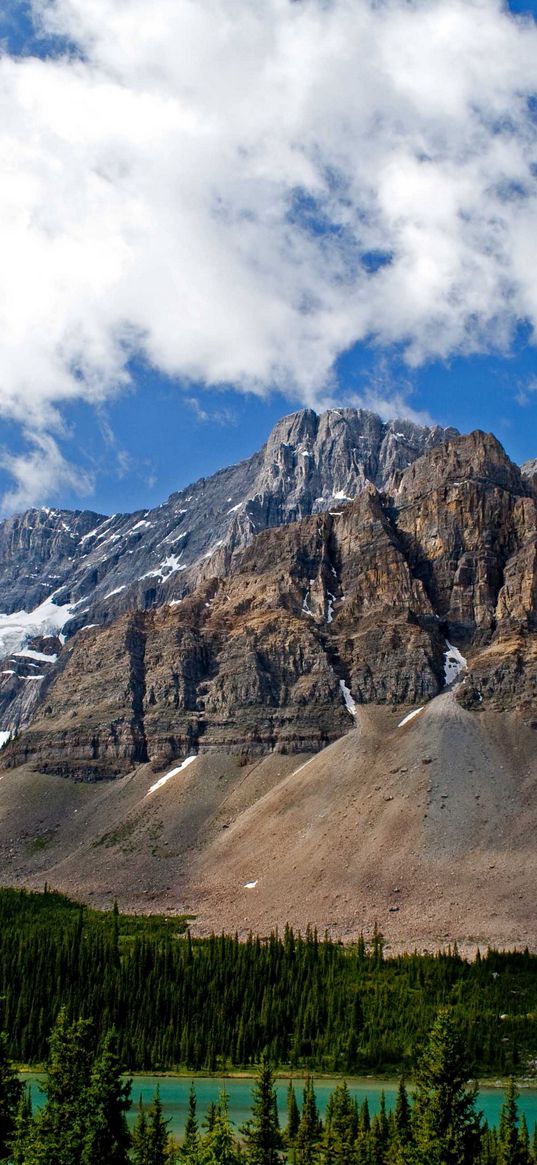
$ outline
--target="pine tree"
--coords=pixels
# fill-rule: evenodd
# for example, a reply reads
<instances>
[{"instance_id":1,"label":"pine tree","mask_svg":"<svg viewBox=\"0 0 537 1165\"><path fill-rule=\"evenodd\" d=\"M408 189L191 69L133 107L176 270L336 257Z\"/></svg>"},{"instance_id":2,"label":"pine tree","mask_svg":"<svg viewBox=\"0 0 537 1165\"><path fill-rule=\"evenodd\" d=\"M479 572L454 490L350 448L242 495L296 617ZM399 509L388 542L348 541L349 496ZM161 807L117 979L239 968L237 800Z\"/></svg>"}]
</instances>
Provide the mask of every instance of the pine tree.
<instances>
[{"instance_id":1,"label":"pine tree","mask_svg":"<svg viewBox=\"0 0 537 1165\"><path fill-rule=\"evenodd\" d=\"M471 1165L477 1155L481 1129L480 1117L475 1108L476 1090L468 1088L466 1083L468 1074L464 1061L461 1041L449 1012L443 1012L438 1017L431 1031L428 1044L417 1075L417 1083L412 1112L413 1135L412 1158L416 1165Z\"/></svg>"},{"instance_id":2,"label":"pine tree","mask_svg":"<svg viewBox=\"0 0 537 1165\"><path fill-rule=\"evenodd\" d=\"M263 1057L261 1061L256 1082L252 1096L252 1117L241 1130L244 1139L247 1162L251 1165L277 1165L280 1159L280 1151L282 1147L282 1138L280 1130L273 1071L267 1059Z\"/></svg>"},{"instance_id":3,"label":"pine tree","mask_svg":"<svg viewBox=\"0 0 537 1165\"><path fill-rule=\"evenodd\" d=\"M84 1139L81 1165L128 1165L130 1141L126 1120L126 1114L131 1104L130 1097L131 1083L123 1083L117 1049L117 1035L110 1031L105 1038L102 1048L93 1065L87 1095L87 1114L89 1126Z\"/></svg>"}]
</instances>

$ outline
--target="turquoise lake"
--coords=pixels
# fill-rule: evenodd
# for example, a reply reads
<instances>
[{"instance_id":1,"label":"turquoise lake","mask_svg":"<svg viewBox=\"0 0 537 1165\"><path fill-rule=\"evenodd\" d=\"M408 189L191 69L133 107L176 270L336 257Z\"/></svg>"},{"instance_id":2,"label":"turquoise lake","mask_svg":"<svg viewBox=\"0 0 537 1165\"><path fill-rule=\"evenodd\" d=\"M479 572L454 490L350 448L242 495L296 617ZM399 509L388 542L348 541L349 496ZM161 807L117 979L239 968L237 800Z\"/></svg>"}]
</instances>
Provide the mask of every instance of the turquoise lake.
<instances>
[{"instance_id":1,"label":"turquoise lake","mask_svg":"<svg viewBox=\"0 0 537 1165\"><path fill-rule=\"evenodd\" d=\"M145 1103L150 1103L158 1085L165 1113L170 1122L170 1131L180 1137L183 1132L191 1081L187 1078L163 1076L134 1076L132 1089L133 1113L141 1095ZM236 1079L196 1078L194 1082L198 1100L198 1116L201 1121L210 1102L217 1100L221 1088L225 1087L229 1097L229 1109L231 1117L237 1127L249 1118L251 1090L254 1082L250 1079ZM397 1081L381 1081L366 1078L347 1081L351 1093L361 1101L367 1096L372 1114L378 1109L381 1091L385 1092L387 1106L391 1107L395 1101ZM478 1106L491 1126L497 1123L503 1096L502 1088L484 1087L479 1092ZM531 1133L533 1124L537 1122L537 1089L522 1088L518 1108L525 1113ZM320 1113L324 1113L329 1094L339 1081L334 1079L320 1079L315 1081L315 1090ZM281 1121L285 1123L288 1079L279 1079L277 1083L278 1103ZM41 1099L36 1075L26 1073L24 1079L31 1083L34 1102L38 1105ZM303 1079L294 1078L297 1099L300 1105Z\"/></svg>"}]
</instances>

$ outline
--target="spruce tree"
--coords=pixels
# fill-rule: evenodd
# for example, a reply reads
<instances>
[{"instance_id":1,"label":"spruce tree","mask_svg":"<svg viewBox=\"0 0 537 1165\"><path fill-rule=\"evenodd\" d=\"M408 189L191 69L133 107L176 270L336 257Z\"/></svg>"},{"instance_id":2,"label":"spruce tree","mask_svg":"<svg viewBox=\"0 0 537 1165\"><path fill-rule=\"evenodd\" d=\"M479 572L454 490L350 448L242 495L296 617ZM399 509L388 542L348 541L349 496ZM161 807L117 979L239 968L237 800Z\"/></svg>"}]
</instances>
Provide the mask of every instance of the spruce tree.
<instances>
[{"instance_id":1,"label":"spruce tree","mask_svg":"<svg viewBox=\"0 0 537 1165\"><path fill-rule=\"evenodd\" d=\"M290 1079L287 1094L287 1123L285 1133L286 1143L292 1146L295 1142L298 1131L300 1120L300 1114L292 1079Z\"/></svg>"},{"instance_id":2,"label":"spruce tree","mask_svg":"<svg viewBox=\"0 0 537 1165\"><path fill-rule=\"evenodd\" d=\"M92 1022L85 1020L69 1021L66 1010L62 1008L50 1039L50 1049L45 1082L42 1087L47 1097L47 1102L33 1120L29 1131L25 1165L81 1165L87 1121L87 1093L90 1077L93 1047Z\"/></svg>"},{"instance_id":3,"label":"spruce tree","mask_svg":"<svg viewBox=\"0 0 537 1165\"><path fill-rule=\"evenodd\" d=\"M7 1159L15 1130L16 1118L23 1091L22 1085L8 1055L8 1036L3 1030L0 1034L0 1160Z\"/></svg>"},{"instance_id":4,"label":"spruce tree","mask_svg":"<svg viewBox=\"0 0 537 1165\"><path fill-rule=\"evenodd\" d=\"M529 1158L528 1145L525 1137L521 1137L519 1128L518 1099L518 1091L512 1076L508 1082L504 1101L500 1114L498 1133L498 1165L528 1165Z\"/></svg>"},{"instance_id":5,"label":"spruce tree","mask_svg":"<svg viewBox=\"0 0 537 1165\"><path fill-rule=\"evenodd\" d=\"M133 1165L150 1165L147 1121L144 1104L140 1096L138 1111L132 1134L132 1157Z\"/></svg>"},{"instance_id":6,"label":"spruce tree","mask_svg":"<svg viewBox=\"0 0 537 1165\"><path fill-rule=\"evenodd\" d=\"M126 1114L131 1104L130 1098L131 1082L123 1083L117 1049L117 1035L109 1031L103 1042L102 1048L92 1067L87 1096L87 1109L88 1127L84 1140L81 1165L128 1165L130 1141L126 1120Z\"/></svg>"},{"instance_id":7,"label":"spruce tree","mask_svg":"<svg viewBox=\"0 0 537 1165\"><path fill-rule=\"evenodd\" d=\"M220 1094L218 1103L215 1107L211 1125L201 1142L201 1159L204 1165L238 1165L240 1157L233 1137L232 1126L228 1112L228 1096L223 1090Z\"/></svg>"},{"instance_id":8,"label":"spruce tree","mask_svg":"<svg viewBox=\"0 0 537 1165\"><path fill-rule=\"evenodd\" d=\"M267 1059L263 1056L252 1096L252 1117L241 1129L245 1145L246 1159L249 1165L277 1165L282 1147L282 1138L280 1130L273 1071Z\"/></svg>"},{"instance_id":9,"label":"spruce tree","mask_svg":"<svg viewBox=\"0 0 537 1165\"><path fill-rule=\"evenodd\" d=\"M441 1012L431 1030L428 1044L417 1074L417 1083L412 1111L413 1141L410 1159L417 1165L471 1165L478 1153L481 1128L480 1116L476 1111L476 1090L467 1086L468 1071L465 1065L461 1040L449 1012Z\"/></svg>"},{"instance_id":10,"label":"spruce tree","mask_svg":"<svg viewBox=\"0 0 537 1165\"><path fill-rule=\"evenodd\" d=\"M356 1139L358 1122L356 1105L349 1093L346 1083L337 1086L331 1094L327 1109L322 1140L322 1154L324 1165L344 1165L352 1159L354 1143Z\"/></svg>"},{"instance_id":11,"label":"spruce tree","mask_svg":"<svg viewBox=\"0 0 537 1165\"><path fill-rule=\"evenodd\" d=\"M183 1143L181 1149L181 1160L187 1165L198 1165L199 1159L199 1143L200 1141L197 1117L197 1101L196 1092L193 1084L191 1084L189 1096L188 1112L185 1126Z\"/></svg>"},{"instance_id":12,"label":"spruce tree","mask_svg":"<svg viewBox=\"0 0 537 1165\"><path fill-rule=\"evenodd\" d=\"M315 1094L311 1077L307 1077L303 1092L303 1103L300 1121L296 1139L298 1165L312 1165L317 1160L319 1147L320 1123Z\"/></svg>"},{"instance_id":13,"label":"spruce tree","mask_svg":"<svg viewBox=\"0 0 537 1165\"><path fill-rule=\"evenodd\" d=\"M9 1157L10 1165L24 1165L26 1158L26 1150L32 1119L32 1103L30 1086L23 1088L21 1093L15 1117L13 1135Z\"/></svg>"},{"instance_id":14,"label":"spruce tree","mask_svg":"<svg viewBox=\"0 0 537 1165\"><path fill-rule=\"evenodd\" d=\"M159 1088L158 1087L148 1116L147 1125L148 1165L167 1165L168 1151L168 1127L169 1121L164 1118Z\"/></svg>"}]
</instances>

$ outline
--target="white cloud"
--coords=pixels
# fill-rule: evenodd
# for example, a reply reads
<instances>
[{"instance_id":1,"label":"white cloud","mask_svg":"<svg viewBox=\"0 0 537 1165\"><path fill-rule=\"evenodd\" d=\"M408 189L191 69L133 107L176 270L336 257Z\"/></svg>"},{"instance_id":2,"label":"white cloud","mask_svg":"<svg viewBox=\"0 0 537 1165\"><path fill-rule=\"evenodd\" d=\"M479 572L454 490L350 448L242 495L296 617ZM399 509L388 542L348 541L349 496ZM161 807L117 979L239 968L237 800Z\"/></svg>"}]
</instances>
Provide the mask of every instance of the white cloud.
<instances>
[{"instance_id":1,"label":"white cloud","mask_svg":"<svg viewBox=\"0 0 537 1165\"><path fill-rule=\"evenodd\" d=\"M19 457L9 464L28 495L46 484L36 471L41 442L52 441L44 458L50 482L68 472L52 437L63 404L78 397L99 405L128 382L127 361L134 352L171 376L263 393L274 385L311 404L327 395L334 359L358 339L405 346L409 363L508 345L517 320L537 321L537 132L527 98L537 87L537 30L531 19L513 18L497 0L151 0L34 0L34 13L46 30L66 37L77 51L56 60L0 59L0 414L20 422L36 439L27 478Z\"/></svg>"},{"instance_id":2,"label":"white cloud","mask_svg":"<svg viewBox=\"0 0 537 1165\"><path fill-rule=\"evenodd\" d=\"M5 511L17 511L26 509L45 497L50 498L61 495L62 489L71 489L82 495L91 494L93 487L93 480L90 472L77 468L66 461L53 437L43 432L38 433L25 432L29 447L27 451L15 454L0 448L0 467L8 471L13 480L13 486L2 499Z\"/></svg>"}]
</instances>

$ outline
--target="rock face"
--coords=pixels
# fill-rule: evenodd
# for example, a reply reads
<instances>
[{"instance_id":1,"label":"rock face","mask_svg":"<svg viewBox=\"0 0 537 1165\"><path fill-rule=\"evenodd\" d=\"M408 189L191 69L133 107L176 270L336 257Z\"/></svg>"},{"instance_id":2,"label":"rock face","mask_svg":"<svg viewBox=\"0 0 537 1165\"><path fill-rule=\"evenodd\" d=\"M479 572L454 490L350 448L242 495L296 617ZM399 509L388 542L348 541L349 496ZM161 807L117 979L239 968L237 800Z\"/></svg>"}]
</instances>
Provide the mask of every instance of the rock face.
<instances>
[{"instance_id":1,"label":"rock face","mask_svg":"<svg viewBox=\"0 0 537 1165\"><path fill-rule=\"evenodd\" d=\"M11 767L30 762L42 771L89 781L124 773L148 760L156 771L193 752L235 752L245 760L270 752L315 752L353 727L355 704L420 705L439 693L457 672L445 670L453 642L468 657L469 673L457 692L467 708L520 708L528 723L537 720L535 669L537 633L537 502L531 485L493 437L479 432L442 442L402 471L391 463L386 491L364 482L356 499L346 504L332 477L330 509L321 508L321 495L310 504L319 511L286 526L284 510L266 510L275 523L221 563L222 575L204 578L187 597L155 608L126 611L107 626L87 628L68 638L53 675L43 679L43 694L30 726L4 749L3 763ZM310 424L308 413L300 414L302 426Z\"/></svg>"},{"instance_id":2,"label":"rock face","mask_svg":"<svg viewBox=\"0 0 537 1165\"><path fill-rule=\"evenodd\" d=\"M188 593L202 578L227 572L235 555L265 528L289 523L358 496L368 479L382 489L394 473L457 431L422 427L404 420L383 423L377 415L363 410L330 410L320 415L305 408L278 422L263 448L252 457L172 495L165 504L153 510L107 517L91 512L32 510L0 523L0 612L31 612L53 594L55 603L64 607L68 633L90 622L107 623L126 610L151 608ZM0 640L4 629L0 615Z\"/></svg>"}]
</instances>

